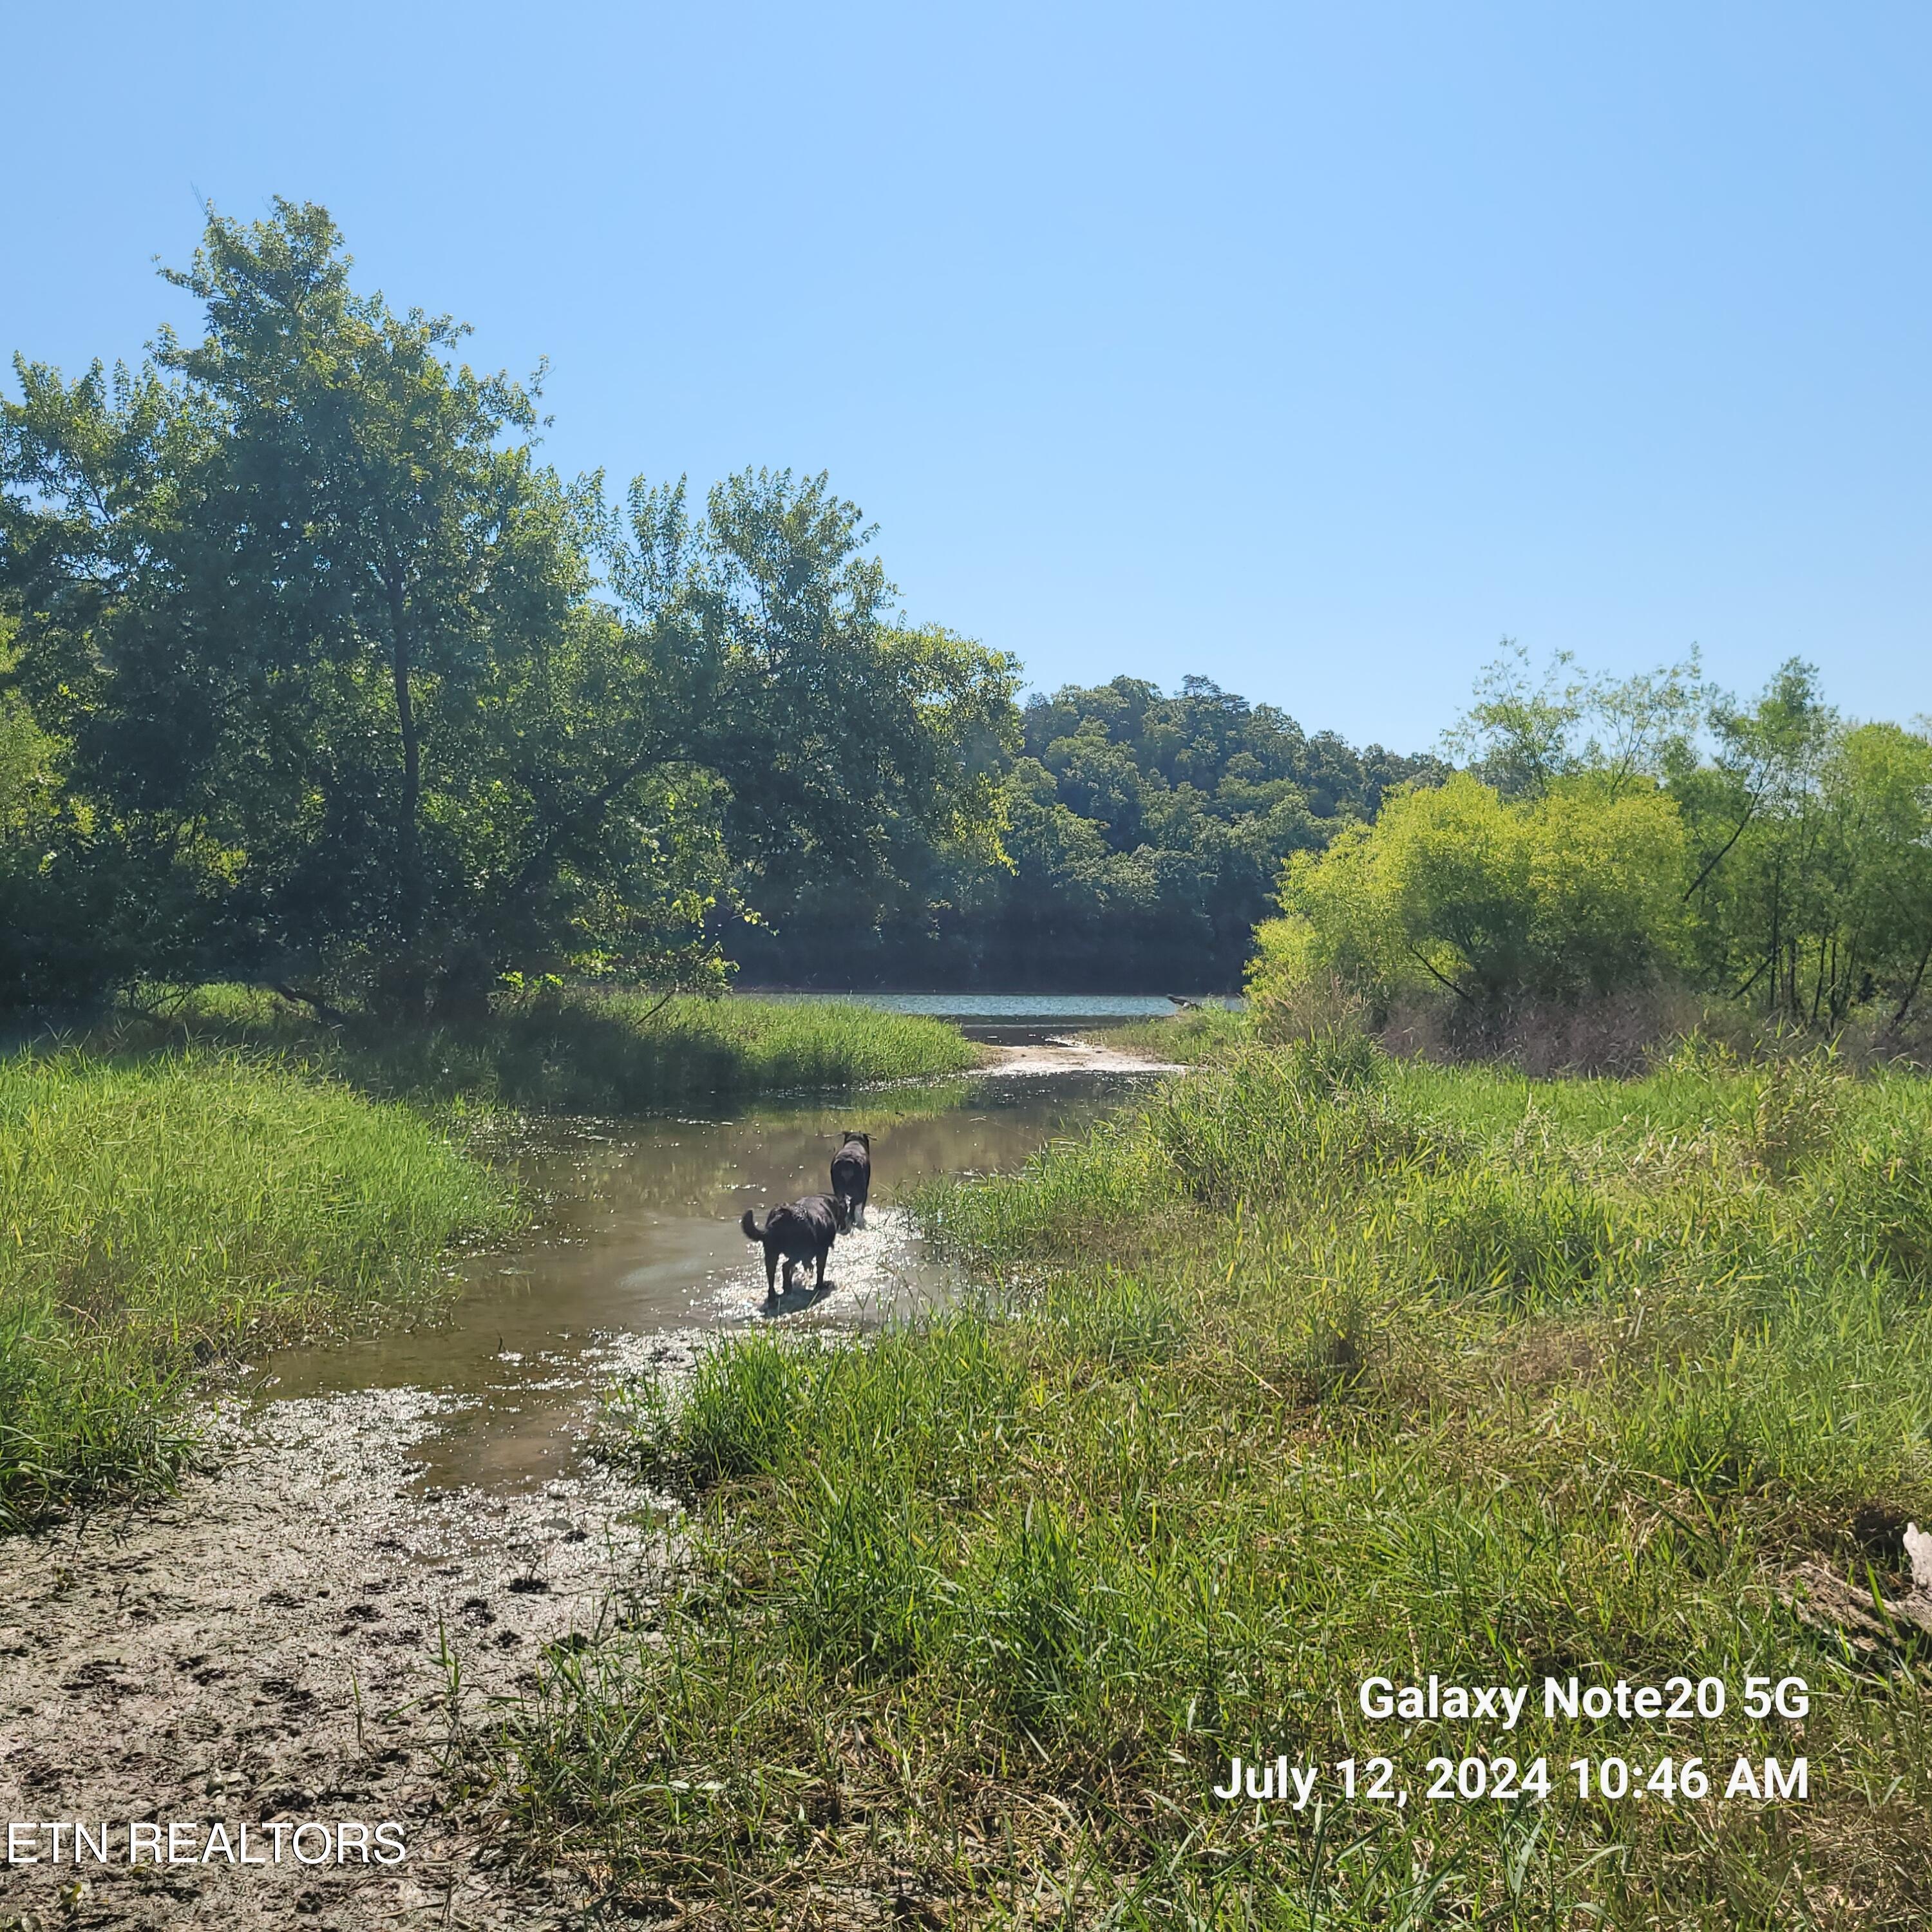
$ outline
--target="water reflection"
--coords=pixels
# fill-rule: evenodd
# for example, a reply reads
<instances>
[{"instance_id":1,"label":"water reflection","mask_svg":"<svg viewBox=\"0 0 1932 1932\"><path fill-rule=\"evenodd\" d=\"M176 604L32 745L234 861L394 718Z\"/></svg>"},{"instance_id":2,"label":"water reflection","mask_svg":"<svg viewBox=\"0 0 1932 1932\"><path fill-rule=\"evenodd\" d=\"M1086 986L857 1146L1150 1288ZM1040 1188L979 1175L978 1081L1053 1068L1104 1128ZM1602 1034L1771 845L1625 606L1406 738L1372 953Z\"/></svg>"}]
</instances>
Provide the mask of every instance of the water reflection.
<instances>
[{"instance_id":1,"label":"water reflection","mask_svg":"<svg viewBox=\"0 0 1932 1932\"><path fill-rule=\"evenodd\" d=\"M1077 1132L1120 1102L1132 1083L1117 1076L964 1080L713 1118L554 1124L514 1160L520 1184L541 1203L539 1231L525 1246L476 1261L446 1323L336 1346L282 1352L265 1365L277 1396L319 1395L368 1387L421 1386L456 1399L443 1426L426 1447L423 1480L443 1487L519 1486L564 1473L575 1459L589 1388L638 1353L638 1337L771 1318L866 1325L955 1290L953 1271L928 1250L897 1201L921 1178L1012 1168L1048 1139ZM822 1298L801 1286L775 1307L766 1305L761 1258L736 1226L741 1214L826 1189L830 1158L847 1126L865 1128L872 1136L875 1186L867 1227L842 1237L834 1250Z\"/></svg>"}]
</instances>

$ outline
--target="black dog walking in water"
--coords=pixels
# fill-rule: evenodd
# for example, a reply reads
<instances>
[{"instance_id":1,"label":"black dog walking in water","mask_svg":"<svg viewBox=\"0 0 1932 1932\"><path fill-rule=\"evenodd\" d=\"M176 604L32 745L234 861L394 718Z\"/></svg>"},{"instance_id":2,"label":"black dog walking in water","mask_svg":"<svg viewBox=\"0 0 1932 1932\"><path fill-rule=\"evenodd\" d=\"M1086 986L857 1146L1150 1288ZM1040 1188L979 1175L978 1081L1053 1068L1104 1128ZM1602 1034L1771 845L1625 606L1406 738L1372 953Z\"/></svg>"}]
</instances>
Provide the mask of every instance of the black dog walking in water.
<instances>
[{"instance_id":1,"label":"black dog walking in water","mask_svg":"<svg viewBox=\"0 0 1932 1932\"><path fill-rule=\"evenodd\" d=\"M761 1229L752 1209L746 1210L740 1224L746 1238L763 1245L770 1299L778 1293L775 1284L778 1257L784 1256L784 1292L790 1293L794 1265L808 1258L816 1262L815 1291L824 1288L826 1260L836 1238L848 1228L848 1215L844 1202L838 1196L814 1196L771 1209Z\"/></svg>"},{"instance_id":2,"label":"black dog walking in water","mask_svg":"<svg viewBox=\"0 0 1932 1932\"><path fill-rule=\"evenodd\" d=\"M843 1143L831 1162L831 1178L833 1195L844 1202L849 1219L854 1227L862 1227L868 1193L871 1170L868 1135L862 1132L845 1130Z\"/></svg>"}]
</instances>

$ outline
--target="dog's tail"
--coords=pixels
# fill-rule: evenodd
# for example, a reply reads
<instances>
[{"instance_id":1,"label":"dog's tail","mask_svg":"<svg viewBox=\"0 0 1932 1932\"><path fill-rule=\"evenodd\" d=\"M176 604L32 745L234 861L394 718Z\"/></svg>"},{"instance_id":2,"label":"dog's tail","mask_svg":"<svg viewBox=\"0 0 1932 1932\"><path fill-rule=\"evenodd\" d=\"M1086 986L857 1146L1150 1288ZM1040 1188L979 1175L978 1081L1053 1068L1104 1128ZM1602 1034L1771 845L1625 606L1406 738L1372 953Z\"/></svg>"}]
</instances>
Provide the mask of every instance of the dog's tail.
<instances>
[{"instance_id":1,"label":"dog's tail","mask_svg":"<svg viewBox=\"0 0 1932 1932\"><path fill-rule=\"evenodd\" d=\"M748 1208L742 1214L740 1226L746 1238L753 1241L762 1242L764 1238L764 1231L758 1226L754 1211Z\"/></svg>"}]
</instances>

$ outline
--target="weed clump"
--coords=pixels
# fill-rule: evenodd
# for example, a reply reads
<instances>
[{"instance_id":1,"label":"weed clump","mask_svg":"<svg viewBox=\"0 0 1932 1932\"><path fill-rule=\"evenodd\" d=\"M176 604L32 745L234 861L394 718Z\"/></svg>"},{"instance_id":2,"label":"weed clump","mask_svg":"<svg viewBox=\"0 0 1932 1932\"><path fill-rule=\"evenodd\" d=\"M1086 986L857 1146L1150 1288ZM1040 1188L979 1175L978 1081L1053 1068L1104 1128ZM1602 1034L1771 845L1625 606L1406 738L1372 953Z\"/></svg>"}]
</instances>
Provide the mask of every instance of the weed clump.
<instances>
[{"instance_id":1,"label":"weed clump","mask_svg":"<svg viewBox=\"0 0 1932 1932\"><path fill-rule=\"evenodd\" d=\"M703 1096L847 1088L874 1082L938 1077L969 1070L980 1056L957 1029L937 1019L841 1004L741 997L658 998L629 992L578 988L505 997L473 1023L402 1028L355 1014L326 1026L287 1002L252 988L212 986L189 989L102 1030L104 1048L197 1044L285 1058L322 1070L382 1098L611 1115L655 1111Z\"/></svg>"}]
</instances>

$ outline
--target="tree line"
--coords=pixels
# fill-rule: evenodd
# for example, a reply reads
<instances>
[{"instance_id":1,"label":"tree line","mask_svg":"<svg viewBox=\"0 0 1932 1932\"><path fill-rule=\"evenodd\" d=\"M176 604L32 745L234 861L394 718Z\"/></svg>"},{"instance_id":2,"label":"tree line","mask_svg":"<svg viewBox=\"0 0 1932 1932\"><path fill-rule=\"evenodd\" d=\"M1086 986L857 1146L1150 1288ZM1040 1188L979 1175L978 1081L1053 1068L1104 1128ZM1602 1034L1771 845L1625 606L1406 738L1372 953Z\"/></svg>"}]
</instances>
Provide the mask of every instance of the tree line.
<instances>
[{"instance_id":1,"label":"tree line","mask_svg":"<svg viewBox=\"0 0 1932 1932\"><path fill-rule=\"evenodd\" d=\"M341 236L322 208L279 202L271 220L244 225L212 213L192 264L167 276L204 305L206 332L191 342L164 328L140 369L93 368L77 379L16 357L19 394L0 424L0 998L68 1003L142 980L237 979L281 988L325 1012L351 1001L404 1016L475 1012L505 982L611 975L673 985L717 984L726 966L718 922L780 880L808 875L862 894L902 875L930 849L984 846L1016 736L1012 660L942 629L904 623L859 512L818 478L747 470L692 504L684 485L637 484L616 506L598 476L568 482L537 460L538 388L455 362L461 327L352 289Z\"/></svg>"},{"instance_id":2,"label":"tree line","mask_svg":"<svg viewBox=\"0 0 1932 1932\"><path fill-rule=\"evenodd\" d=\"M1470 1036L1497 1035L1525 1006L1582 1001L1672 982L1797 1028L1833 1030L1858 1016L1897 1037L1917 1018L1932 959L1932 737L1924 728L1846 720L1826 699L1815 666L1788 661L1755 699L1742 704L1701 678L1696 660L1627 680L1582 677L1560 656L1539 682L1518 652L1492 665L1450 745L1466 762L1442 782L1392 796L1374 823L1354 822L1322 851L1292 856L1280 881L1280 916L1263 924L1252 985L1262 1002L1289 1006L1329 988L1362 1003L1379 1019L1405 1000L1441 1003Z\"/></svg>"},{"instance_id":3,"label":"tree line","mask_svg":"<svg viewBox=\"0 0 1932 1932\"><path fill-rule=\"evenodd\" d=\"M1016 704L1020 667L1008 656L902 614L860 513L819 477L748 470L692 502L684 484L637 483L614 502L601 476L568 480L539 460L540 388L463 364L461 326L356 290L341 234L321 208L278 202L271 219L244 224L212 212L193 261L166 278L202 304L198 338L162 328L140 367L62 372L18 356L0 441L0 1002L70 1004L146 982L236 980L278 988L318 1010L475 1014L501 987L598 977L686 987L719 985L734 967L766 983L1234 986L1282 862L1433 764L1350 747L1195 679L1173 698L1131 679Z\"/></svg>"},{"instance_id":4,"label":"tree line","mask_svg":"<svg viewBox=\"0 0 1932 1932\"><path fill-rule=\"evenodd\" d=\"M1292 717L1192 676L1170 697L1148 682L1121 676L1102 686L1030 697L1018 715L1018 748L993 801L998 847L932 846L888 898L856 920L850 898L837 885L781 881L759 902L766 921L736 941L748 976L797 982L1196 992L1236 988L1288 855L1323 849L1342 825L1372 817L1392 787L1444 775L1441 760L1352 748L1332 732L1306 735Z\"/></svg>"},{"instance_id":5,"label":"tree line","mask_svg":"<svg viewBox=\"0 0 1932 1932\"><path fill-rule=\"evenodd\" d=\"M1438 998L1480 1031L1527 999L1570 1000L1672 979L1810 1025L1866 1010L1910 1020L1932 962L1932 746L1922 730L1843 720L1796 662L1748 705L1714 690L1692 663L1622 682L1500 659L1439 756L1358 748L1194 676L1171 694L1132 677L1019 699L1015 658L902 612L861 513L819 476L747 469L694 501L685 484L566 478L541 460L541 387L461 362L462 326L356 290L342 236L324 209L280 202L262 222L209 217L190 264L166 276L202 306L197 337L161 328L141 364L62 373L16 356L17 399L0 403L0 1005L73 1006L146 982L235 980L278 988L320 1012L474 1016L502 989L601 979L670 988L748 983L1205 992L1238 986L1260 932L1264 998L1334 986L1375 1006Z\"/></svg>"}]
</instances>

